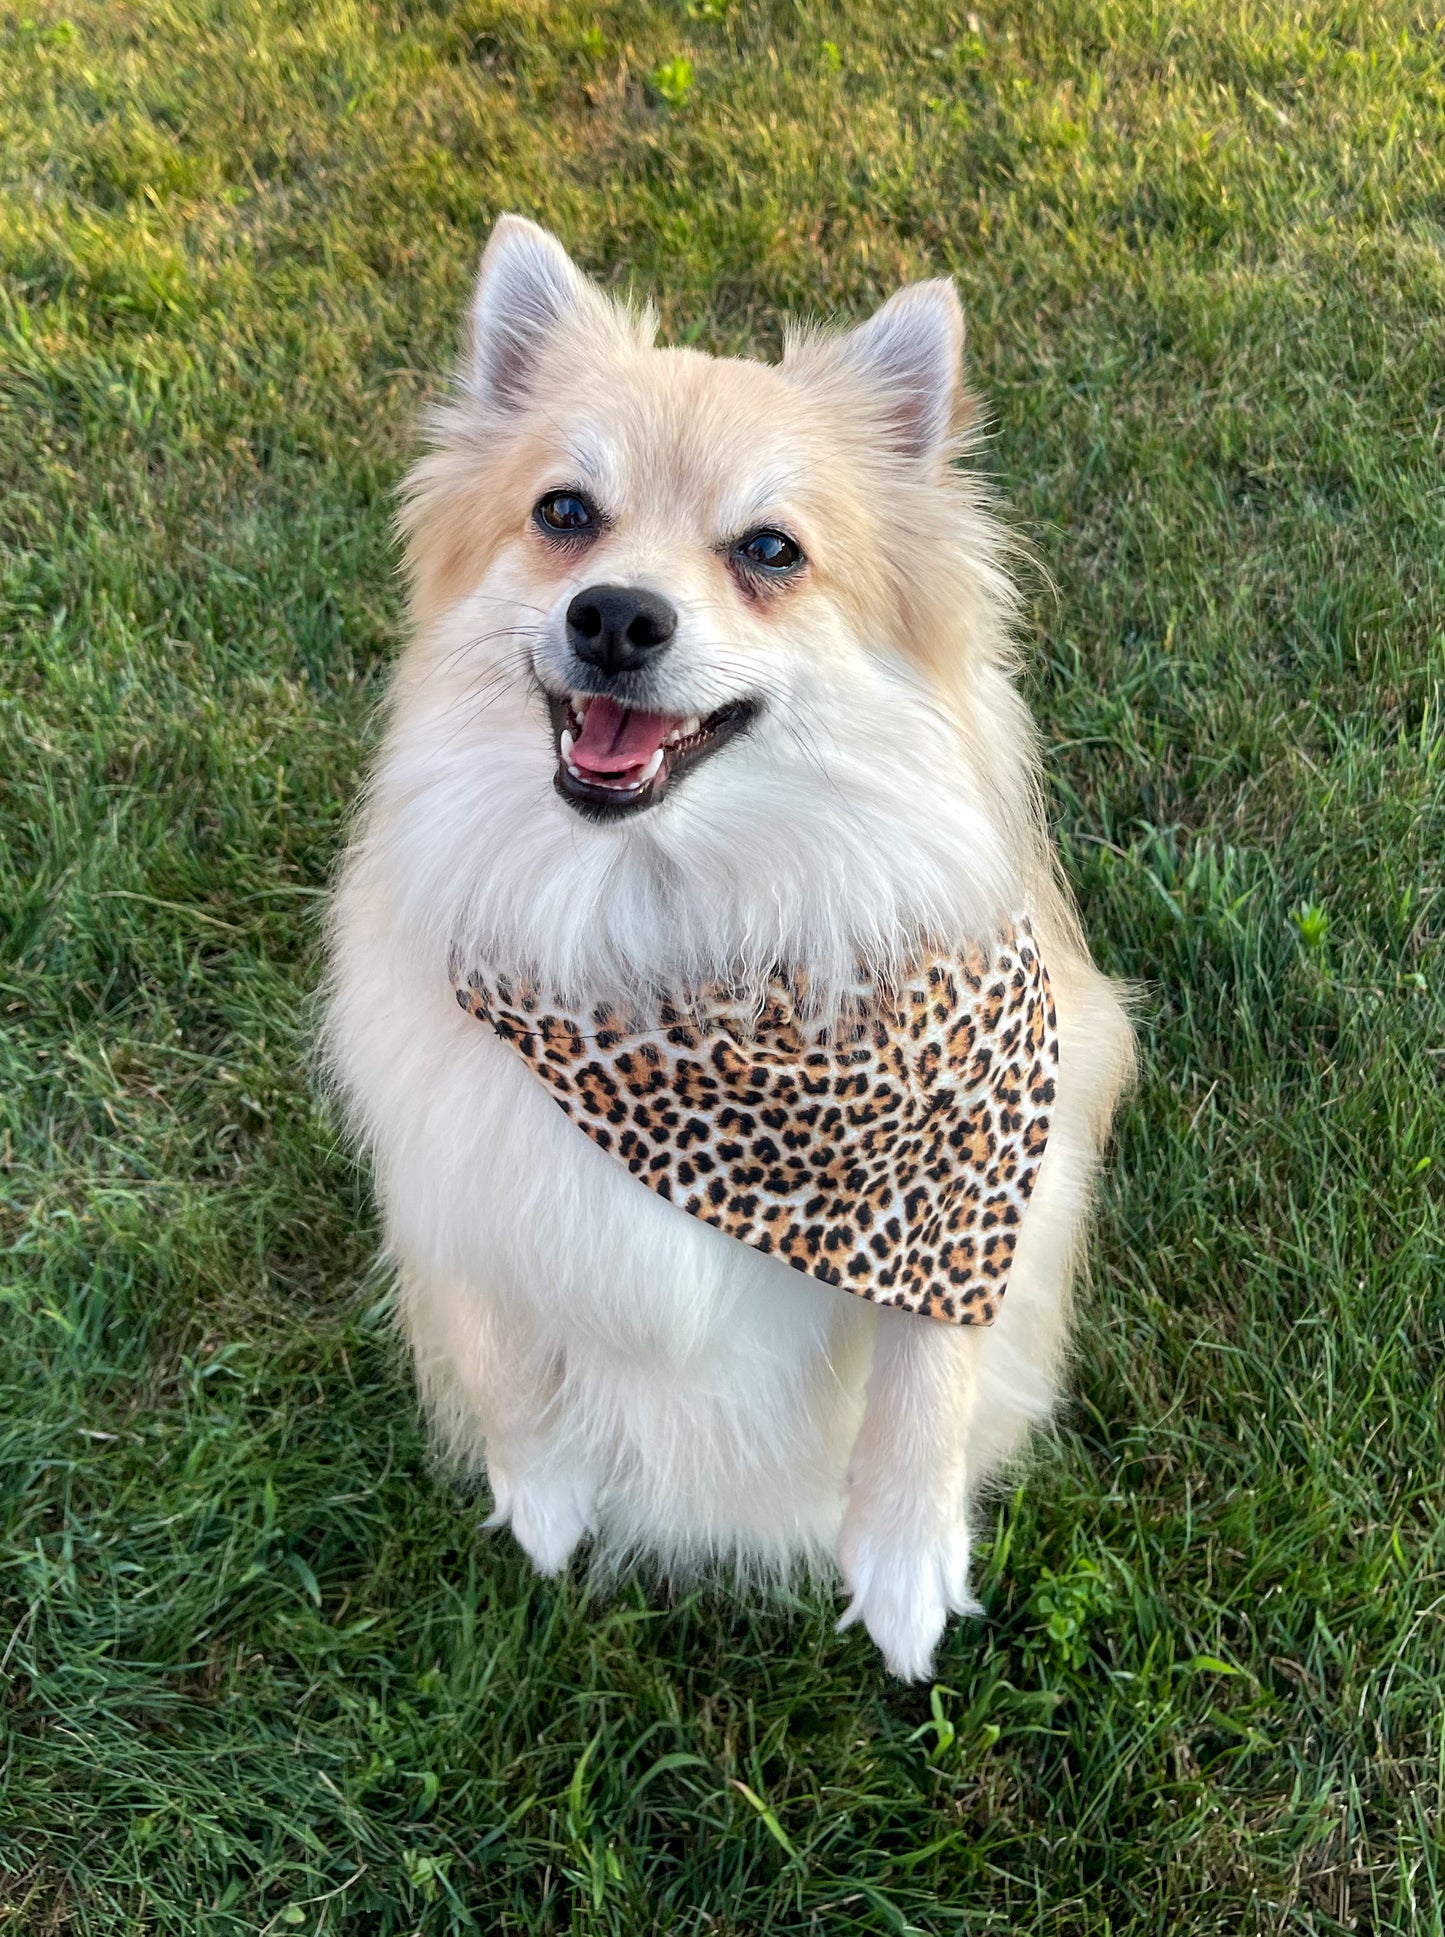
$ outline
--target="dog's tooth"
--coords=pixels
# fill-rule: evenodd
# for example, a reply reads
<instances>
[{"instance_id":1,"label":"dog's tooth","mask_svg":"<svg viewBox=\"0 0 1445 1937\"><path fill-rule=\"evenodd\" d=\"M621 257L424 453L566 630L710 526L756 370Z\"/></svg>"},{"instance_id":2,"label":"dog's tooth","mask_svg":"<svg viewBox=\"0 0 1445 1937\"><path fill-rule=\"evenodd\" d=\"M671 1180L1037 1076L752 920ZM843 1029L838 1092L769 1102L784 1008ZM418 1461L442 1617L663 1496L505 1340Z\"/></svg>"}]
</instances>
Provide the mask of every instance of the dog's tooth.
<instances>
[{"instance_id":1,"label":"dog's tooth","mask_svg":"<svg viewBox=\"0 0 1445 1937\"><path fill-rule=\"evenodd\" d=\"M575 779L581 781L583 777L580 771L577 767L570 759L566 759L565 764L570 775Z\"/></svg>"},{"instance_id":2,"label":"dog's tooth","mask_svg":"<svg viewBox=\"0 0 1445 1937\"><path fill-rule=\"evenodd\" d=\"M564 728L559 737L559 747L562 758L570 765L570 757L575 743L573 734Z\"/></svg>"},{"instance_id":3,"label":"dog's tooth","mask_svg":"<svg viewBox=\"0 0 1445 1937\"><path fill-rule=\"evenodd\" d=\"M645 785L656 777L662 767L664 759L663 749L660 745L650 759L643 771L638 786Z\"/></svg>"},{"instance_id":4,"label":"dog's tooth","mask_svg":"<svg viewBox=\"0 0 1445 1937\"><path fill-rule=\"evenodd\" d=\"M688 716L678 730L679 737L683 739L691 738L699 733L701 729L701 723L698 716Z\"/></svg>"}]
</instances>

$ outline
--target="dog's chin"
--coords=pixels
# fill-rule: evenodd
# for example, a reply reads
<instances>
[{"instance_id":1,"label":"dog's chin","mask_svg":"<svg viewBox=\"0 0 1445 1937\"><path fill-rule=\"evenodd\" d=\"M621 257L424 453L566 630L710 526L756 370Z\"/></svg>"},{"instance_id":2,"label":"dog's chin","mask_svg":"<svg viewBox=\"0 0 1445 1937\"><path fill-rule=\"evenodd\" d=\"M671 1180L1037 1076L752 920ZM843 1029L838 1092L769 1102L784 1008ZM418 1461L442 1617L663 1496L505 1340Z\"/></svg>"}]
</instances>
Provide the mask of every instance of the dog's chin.
<instances>
[{"instance_id":1,"label":"dog's chin","mask_svg":"<svg viewBox=\"0 0 1445 1937\"><path fill-rule=\"evenodd\" d=\"M759 711L759 702L740 697L706 716L655 713L622 705L611 697L576 693L560 696L546 693L556 758L554 785L558 794L578 815L595 822L614 822L642 814L669 796L693 774L749 728Z\"/></svg>"}]
</instances>

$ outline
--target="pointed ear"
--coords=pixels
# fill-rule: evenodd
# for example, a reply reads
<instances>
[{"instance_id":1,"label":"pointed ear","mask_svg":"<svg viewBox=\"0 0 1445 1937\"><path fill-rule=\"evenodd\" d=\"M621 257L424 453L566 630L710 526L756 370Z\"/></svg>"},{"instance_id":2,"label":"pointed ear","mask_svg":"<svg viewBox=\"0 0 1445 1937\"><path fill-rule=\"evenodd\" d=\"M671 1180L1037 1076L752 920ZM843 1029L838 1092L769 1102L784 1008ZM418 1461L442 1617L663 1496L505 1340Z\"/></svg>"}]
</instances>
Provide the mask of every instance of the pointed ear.
<instances>
[{"instance_id":1,"label":"pointed ear","mask_svg":"<svg viewBox=\"0 0 1445 1937\"><path fill-rule=\"evenodd\" d=\"M616 327L620 315L613 304L579 271L555 237L523 217L506 213L498 219L485 249L470 311L470 337L464 375L469 390L488 407L503 411L517 408L527 397L539 351L557 330L569 323L585 331Z\"/></svg>"},{"instance_id":2,"label":"pointed ear","mask_svg":"<svg viewBox=\"0 0 1445 1937\"><path fill-rule=\"evenodd\" d=\"M870 320L839 339L836 346L846 363L876 387L884 400L890 439L901 452L915 458L942 457L950 440L959 399L964 331L963 312L951 280L939 279L907 286L894 295Z\"/></svg>"}]
</instances>

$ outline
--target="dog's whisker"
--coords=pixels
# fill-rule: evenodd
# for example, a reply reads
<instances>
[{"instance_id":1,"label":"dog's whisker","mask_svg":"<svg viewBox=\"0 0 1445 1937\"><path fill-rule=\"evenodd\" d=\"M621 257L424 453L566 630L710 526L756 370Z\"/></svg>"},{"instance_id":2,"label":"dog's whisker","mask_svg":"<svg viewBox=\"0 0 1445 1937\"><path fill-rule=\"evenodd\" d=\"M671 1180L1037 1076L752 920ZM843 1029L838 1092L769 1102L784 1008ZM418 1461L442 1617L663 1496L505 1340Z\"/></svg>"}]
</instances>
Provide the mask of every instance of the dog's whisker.
<instances>
[{"instance_id":1,"label":"dog's whisker","mask_svg":"<svg viewBox=\"0 0 1445 1937\"><path fill-rule=\"evenodd\" d=\"M525 636L532 637L545 636L545 628L520 626L497 627L491 631L467 636L449 649L429 668L426 677L429 681L449 671L459 659L500 638Z\"/></svg>"}]
</instances>

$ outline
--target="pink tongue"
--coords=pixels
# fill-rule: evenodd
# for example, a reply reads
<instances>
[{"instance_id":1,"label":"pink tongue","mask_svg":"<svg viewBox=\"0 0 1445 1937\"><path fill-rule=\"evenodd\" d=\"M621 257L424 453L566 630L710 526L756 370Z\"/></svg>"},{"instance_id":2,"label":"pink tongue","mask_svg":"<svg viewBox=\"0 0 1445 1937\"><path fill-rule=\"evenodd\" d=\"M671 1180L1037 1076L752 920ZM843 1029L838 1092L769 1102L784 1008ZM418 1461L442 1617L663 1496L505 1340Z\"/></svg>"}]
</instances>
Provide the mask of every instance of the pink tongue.
<instances>
[{"instance_id":1,"label":"pink tongue","mask_svg":"<svg viewBox=\"0 0 1445 1937\"><path fill-rule=\"evenodd\" d=\"M645 765L679 723L678 717L623 709L612 698L596 697L587 704L583 724L574 741L570 759L577 768L595 773L622 774Z\"/></svg>"}]
</instances>

